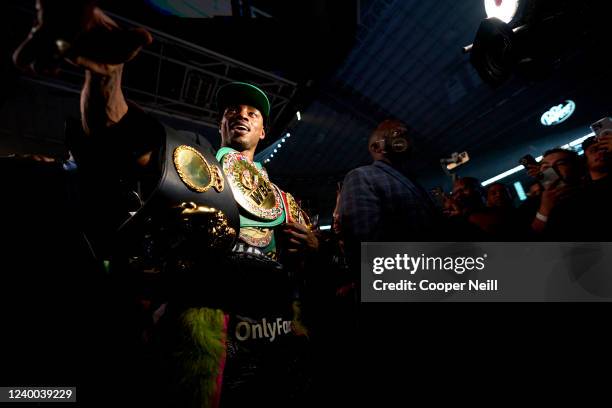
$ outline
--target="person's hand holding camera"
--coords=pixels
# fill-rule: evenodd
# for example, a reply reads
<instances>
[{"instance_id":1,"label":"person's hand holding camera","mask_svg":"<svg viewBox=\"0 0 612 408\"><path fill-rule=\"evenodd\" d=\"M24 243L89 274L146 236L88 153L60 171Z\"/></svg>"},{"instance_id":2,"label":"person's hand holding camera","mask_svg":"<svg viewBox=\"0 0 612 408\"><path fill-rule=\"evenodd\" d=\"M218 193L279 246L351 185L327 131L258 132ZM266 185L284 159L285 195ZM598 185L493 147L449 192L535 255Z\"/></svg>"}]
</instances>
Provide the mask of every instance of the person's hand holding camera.
<instances>
[{"instance_id":1,"label":"person's hand holding camera","mask_svg":"<svg viewBox=\"0 0 612 408\"><path fill-rule=\"evenodd\" d=\"M612 130L610 129L606 129L601 132L597 138L597 148L605 150L608 153L612 153Z\"/></svg>"}]
</instances>

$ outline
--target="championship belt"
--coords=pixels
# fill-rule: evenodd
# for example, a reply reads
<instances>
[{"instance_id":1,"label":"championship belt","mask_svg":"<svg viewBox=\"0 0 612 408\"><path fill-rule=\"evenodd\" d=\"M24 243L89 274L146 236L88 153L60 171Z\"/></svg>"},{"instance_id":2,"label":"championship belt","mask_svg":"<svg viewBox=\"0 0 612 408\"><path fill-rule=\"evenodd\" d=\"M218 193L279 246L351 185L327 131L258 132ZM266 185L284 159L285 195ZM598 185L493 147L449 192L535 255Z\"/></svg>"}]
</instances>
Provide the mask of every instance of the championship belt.
<instances>
[{"instance_id":1,"label":"championship belt","mask_svg":"<svg viewBox=\"0 0 612 408\"><path fill-rule=\"evenodd\" d=\"M269 180L265 172L259 168L244 155L230 148L223 148L217 153L217 157L221 163L230 188L236 201L246 216L241 218L241 226L245 225L242 220L254 218L252 226L271 227L282 224L284 218L284 214L281 194Z\"/></svg>"},{"instance_id":2,"label":"championship belt","mask_svg":"<svg viewBox=\"0 0 612 408\"><path fill-rule=\"evenodd\" d=\"M163 160L160 179L157 186L141 208L129 219L124 223L121 229L128 229L133 226L142 225L145 220L149 225L153 224L165 247L178 247L184 241L190 248L211 249L231 249L239 233L240 223L238 208L220 164L214 155L211 145L203 138L198 138L194 133L179 131L165 126L165 144L161 153Z\"/></svg>"}]
</instances>

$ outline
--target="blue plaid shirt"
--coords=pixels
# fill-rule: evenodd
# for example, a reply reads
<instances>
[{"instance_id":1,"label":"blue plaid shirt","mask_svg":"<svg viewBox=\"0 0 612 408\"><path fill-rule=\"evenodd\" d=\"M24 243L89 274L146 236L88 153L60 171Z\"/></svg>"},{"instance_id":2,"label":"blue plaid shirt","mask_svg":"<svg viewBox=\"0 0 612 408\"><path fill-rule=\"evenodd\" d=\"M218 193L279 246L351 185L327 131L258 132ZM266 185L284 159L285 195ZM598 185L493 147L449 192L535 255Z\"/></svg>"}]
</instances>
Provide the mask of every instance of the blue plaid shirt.
<instances>
[{"instance_id":1,"label":"blue plaid shirt","mask_svg":"<svg viewBox=\"0 0 612 408\"><path fill-rule=\"evenodd\" d=\"M348 173L344 180L340 198L339 211L342 233L347 244L352 244L356 245L361 242L386 241L426 241L431 239L437 225L438 212L429 196L424 189L388 164L382 161L375 161L373 164L357 168Z\"/></svg>"}]
</instances>

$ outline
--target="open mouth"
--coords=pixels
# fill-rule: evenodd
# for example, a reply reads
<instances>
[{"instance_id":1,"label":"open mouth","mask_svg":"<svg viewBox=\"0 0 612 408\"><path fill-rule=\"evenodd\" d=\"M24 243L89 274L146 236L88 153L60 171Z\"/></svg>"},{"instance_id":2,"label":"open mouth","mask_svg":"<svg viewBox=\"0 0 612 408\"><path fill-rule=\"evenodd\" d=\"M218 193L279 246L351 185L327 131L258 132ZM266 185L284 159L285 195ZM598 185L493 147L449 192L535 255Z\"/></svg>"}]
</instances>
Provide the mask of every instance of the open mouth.
<instances>
[{"instance_id":1,"label":"open mouth","mask_svg":"<svg viewBox=\"0 0 612 408\"><path fill-rule=\"evenodd\" d=\"M232 131L233 130L237 130L241 132L249 132L250 130L250 128L246 125L242 123L236 123L231 126Z\"/></svg>"}]
</instances>

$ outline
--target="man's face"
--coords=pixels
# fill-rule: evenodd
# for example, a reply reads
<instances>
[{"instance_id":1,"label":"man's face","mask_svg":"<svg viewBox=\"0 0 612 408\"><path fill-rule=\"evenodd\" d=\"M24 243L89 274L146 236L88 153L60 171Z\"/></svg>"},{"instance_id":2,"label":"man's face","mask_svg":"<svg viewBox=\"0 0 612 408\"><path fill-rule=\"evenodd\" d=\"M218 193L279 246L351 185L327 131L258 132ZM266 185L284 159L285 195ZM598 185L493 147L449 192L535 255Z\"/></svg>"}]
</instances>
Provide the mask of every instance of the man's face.
<instances>
[{"instance_id":1,"label":"man's face","mask_svg":"<svg viewBox=\"0 0 612 408\"><path fill-rule=\"evenodd\" d=\"M377 151L390 161L398 164L408 159L410 155L412 141L408 134L408 129L402 122L395 120L389 119L380 123L370 138L369 144L377 147ZM376 160L380 158L376 156L372 157ZM397 151L391 148L393 145Z\"/></svg>"},{"instance_id":2,"label":"man's face","mask_svg":"<svg viewBox=\"0 0 612 408\"><path fill-rule=\"evenodd\" d=\"M553 167L557 170L559 174L565 181L570 181L578 179L578 169L575 162L574 162L569 154L562 152L556 152L548 155L543 158L541 164L540 171L543 171L551 167Z\"/></svg>"},{"instance_id":3,"label":"man's face","mask_svg":"<svg viewBox=\"0 0 612 408\"><path fill-rule=\"evenodd\" d=\"M230 147L242 152L249 150L254 150L260 140L262 140L265 136L263 116L259 110L251 106L245 105L230 105L225 109L220 125L220 130L222 138L222 146Z\"/></svg>"},{"instance_id":4,"label":"man's face","mask_svg":"<svg viewBox=\"0 0 612 408\"><path fill-rule=\"evenodd\" d=\"M459 179L453 184L452 198L458 207L463 211L474 210L482 205L482 198L479 191L469 182Z\"/></svg>"},{"instance_id":5,"label":"man's face","mask_svg":"<svg viewBox=\"0 0 612 408\"><path fill-rule=\"evenodd\" d=\"M595 143L588 147L587 148L584 153L587 160L587 164L588 170L601 171L607 171L609 168L609 158L605 150L601 148Z\"/></svg>"},{"instance_id":6,"label":"man's face","mask_svg":"<svg viewBox=\"0 0 612 408\"><path fill-rule=\"evenodd\" d=\"M487 191L487 206L496 208L509 206L512 202L511 198L508 194L506 187L500 184L492 184Z\"/></svg>"},{"instance_id":7,"label":"man's face","mask_svg":"<svg viewBox=\"0 0 612 408\"><path fill-rule=\"evenodd\" d=\"M408 136L408 131L405 125L400 122L395 122L391 124L385 136L386 144L392 149L386 153L391 157L401 160L405 160L408 156L410 149L410 140Z\"/></svg>"},{"instance_id":8,"label":"man's face","mask_svg":"<svg viewBox=\"0 0 612 408\"><path fill-rule=\"evenodd\" d=\"M539 197L543 191L543 187L539 183L535 183L533 184L532 184L528 191L527 196L531 198Z\"/></svg>"}]
</instances>

